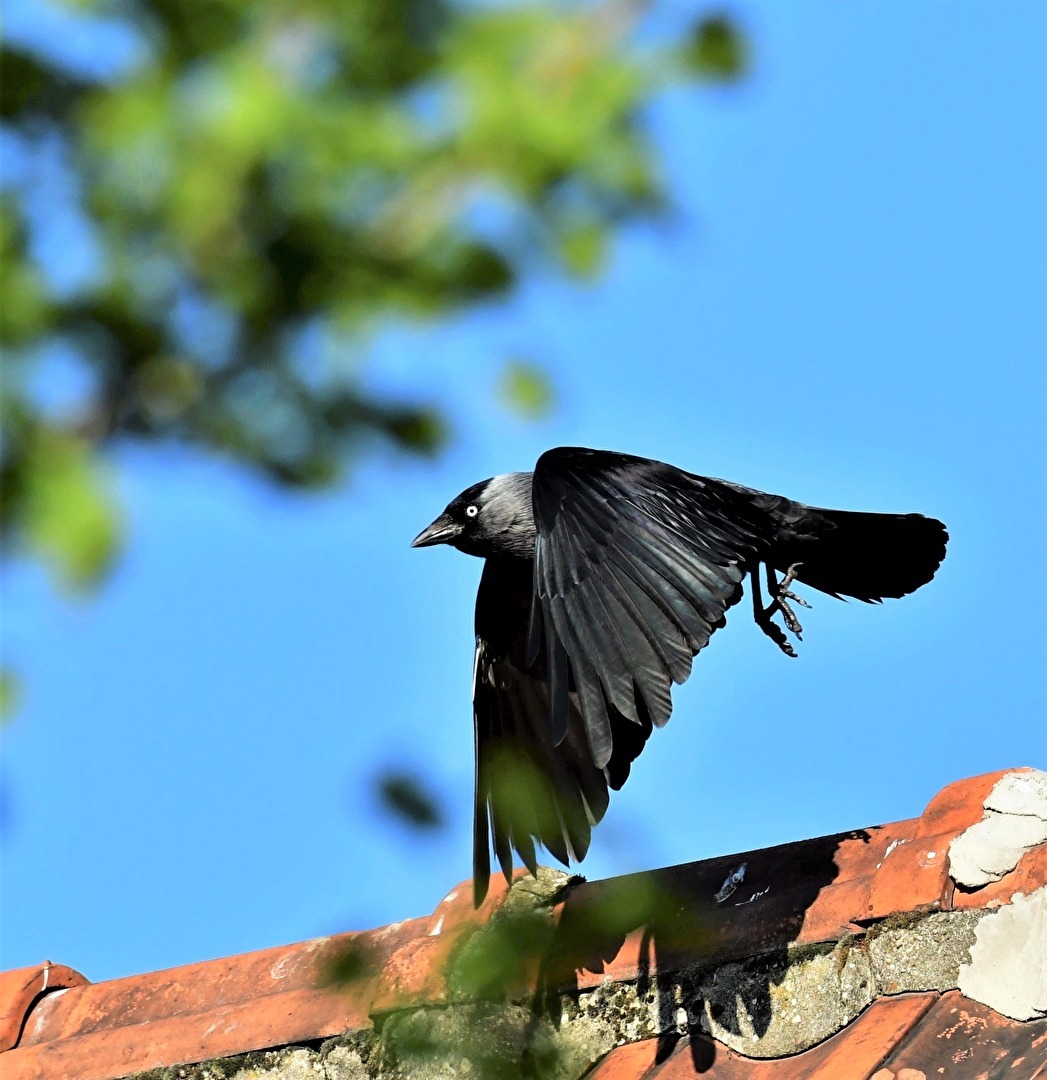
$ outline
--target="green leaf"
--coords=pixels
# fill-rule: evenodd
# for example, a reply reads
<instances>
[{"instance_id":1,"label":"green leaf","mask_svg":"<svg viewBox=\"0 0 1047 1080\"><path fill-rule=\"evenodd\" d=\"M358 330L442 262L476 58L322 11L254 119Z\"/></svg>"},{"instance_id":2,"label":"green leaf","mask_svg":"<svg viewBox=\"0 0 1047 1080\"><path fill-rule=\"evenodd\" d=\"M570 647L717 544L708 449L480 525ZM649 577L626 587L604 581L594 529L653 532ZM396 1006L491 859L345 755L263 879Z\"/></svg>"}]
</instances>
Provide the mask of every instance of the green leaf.
<instances>
[{"instance_id":1,"label":"green leaf","mask_svg":"<svg viewBox=\"0 0 1047 1080\"><path fill-rule=\"evenodd\" d=\"M560 237L560 253L568 270L580 277L594 277L602 267L607 249L605 229L597 224L583 224L569 229Z\"/></svg>"},{"instance_id":2,"label":"green leaf","mask_svg":"<svg viewBox=\"0 0 1047 1080\"><path fill-rule=\"evenodd\" d=\"M362 978L374 976L382 965L382 960L375 950L367 934L352 938L322 955L318 964L319 972L318 982L320 986L339 988L347 986Z\"/></svg>"},{"instance_id":3,"label":"green leaf","mask_svg":"<svg viewBox=\"0 0 1047 1080\"><path fill-rule=\"evenodd\" d=\"M105 575L118 551L121 533L121 523L98 466L86 442L53 429L42 428L37 431L26 462L24 481L26 485L23 519L26 541L48 561L61 582L71 589L83 589L95 583Z\"/></svg>"},{"instance_id":4,"label":"green leaf","mask_svg":"<svg viewBox=\"0 0 1047 1080\"><path fill-rule=\"evenodd\" d=\"M2 667L0 671L0 724L6 722L11 716L17 707L21 697L21 683L16 674L8 667Z\"/></svg>"},{"instance_id":5,"label":"green leaf","mask_svg":"<svg viewBox=\"0 0 1047 1080\"><path fill-rule=\"evenodd\" d=\"M745 39L729 19L721 15L705 17L697 23L693 30L685 54L690 69L702 78L714 81L731 81L743 75L748 67L748 51Z\"/></svg>"},{"instance_id":6,"label":"green leaf","mask_svg":"<svg viewBox=\"0 0 1047 1080\"><path fill-rule=\"evenodd\" d=\"M499 397L505 407L525 419L538 420L548 415L553 407L555 395L550 379L542 369L531 363L514 359L505 365L499 383Z\"/></svg>"},{"instance_id":7,"label":"green leaf","mask_svg":"<svg viewBox=\"0 0 1047 1080\"><path fill-rule=\"evenodd\" d=\"M390 435L406 449L428 456L433 456L446 445L449 436L449 432L445 422L439 414L429 409L403 409L390 414L386 419L386 426Z\"/></svg>"},{"instance_id":8,"label":"green leaf","mask_svg":"<svg viewBox=\"0 0 1047 1080\"><path fill-rule=\"evenodd\" d=\"M26 255L26 231L10 198L4 197L0 202L0 264L2 268L4 297L0 307L0 341L6 345L17 345L31 340L45 329L52 312L41 275Z\"/></svg>"},{"instance_id":9,"label":"green leaf","mask_svg":"<svg viewBox=\"0 0 1047 1080\"><path fill-rule=\"evenodd\" d=\"M435 829L443 824L442 814L434 797L417 777L399 772L391 772L379 778L379 796L385 809L406 823L418 829Z\"/></svg>"},{"instance_id":10,"label":"green leaf","mask_svg":"<svg viewBox=\"0 0 1047 1080\"><path fill-rule=\"evenodd\" d=\"M35 386L32 366L56 338L73 344L93 377L76 429L86 442L53 431L47 414L27 397L0 447L0 517L11 547L40 555L74 588L99 579L115 555L120 528L96 461L109 443L129 437L154 448L169 440L221 455L287 488L335 484L348 459L388 443L407 453L432 454L446 442L445 420L431 403L376 396L354 366L390 322L458 318L470 305L494 303L547 266L580 277L599 272L616 231L661 209L665 194L644 120L653 97L676 82L738 74L745 58L741 39L727 18L713 16L672 42L654 43L639 27L643 4L451 3L447 0L312 0L304 4L193 0L150 4L146 21L134 5L70 0L121 22L144 45L136 62L105 80L63 72L46 48L30 57L8 51L0 113L29 156L45 150L42 133L59 142L68 185L97 247L98 271L74 296L55 289L17 183L0 198L0 259L5 271L0 337ZM515 360L501 375L497 393L511 412L530 419L547 415L554 401L548 377L533 365ZM310 347L337 338L339 349Z\"/></svg>"}]
</instances>

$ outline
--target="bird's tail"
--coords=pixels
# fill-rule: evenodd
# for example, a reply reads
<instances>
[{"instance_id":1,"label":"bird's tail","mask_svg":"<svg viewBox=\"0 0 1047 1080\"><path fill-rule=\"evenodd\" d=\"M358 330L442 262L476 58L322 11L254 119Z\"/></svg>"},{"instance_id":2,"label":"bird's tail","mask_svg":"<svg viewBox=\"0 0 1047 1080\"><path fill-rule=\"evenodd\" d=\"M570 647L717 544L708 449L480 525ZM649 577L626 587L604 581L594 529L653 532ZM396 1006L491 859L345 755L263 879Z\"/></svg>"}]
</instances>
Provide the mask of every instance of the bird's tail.
<instances>
[{"instance_id":1,"label":"bird's tail","mask_svg":"<svg viewBox=\"0 0 1047 1080\"><path fill-rule=\"evenodd\" d=\"M793 563L802 563L796 574L798 580L814 588L833 595L845 595L869 602L905 596L930 581L944 558L948 533L940 521L917 514L901 515L831 510L811 507L780 538L773 551L771 562L782 573Z\"/></svg>"}]
</instances>

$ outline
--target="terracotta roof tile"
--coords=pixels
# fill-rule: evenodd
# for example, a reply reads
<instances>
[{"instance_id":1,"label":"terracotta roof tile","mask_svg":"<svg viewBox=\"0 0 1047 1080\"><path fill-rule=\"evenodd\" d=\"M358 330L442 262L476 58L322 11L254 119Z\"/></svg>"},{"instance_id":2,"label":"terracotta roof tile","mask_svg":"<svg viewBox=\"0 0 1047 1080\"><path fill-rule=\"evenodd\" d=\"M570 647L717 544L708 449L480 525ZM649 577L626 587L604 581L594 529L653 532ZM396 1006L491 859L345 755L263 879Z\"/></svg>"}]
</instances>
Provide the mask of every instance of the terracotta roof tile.
<instances>
[{"instance_id":1,"label":"terracotta roof tile","mask_svg":"<svg viewBox=\"0 0 1047 1080\"><path fill-rule=\"evenodd\" d=\"M1015 892L1028 894L1047 886L1047 845L1040 845L1026 853L1016 867L997 882L991 882L977 889L969 890L957 886L951 898L951 905L956 909L979 909L996 907L1009 902Z\"/></svg>"},{"instance_id":2,"label":"terracotta roof tile","mask_svg":"<svg viewBox=\"0 0 1047 1080\"><path fill-rule=\"evenodd\" d=\"M1026 1024L1008 1020L954 991L944 994L926 993L879 999L842 1032L800 1055L771 1061L754 1061L721 1046L706 1037L686 1037L658 1062L657 1039L624 1046L612 1051L589 1076L589 1080L688 1080L699 1075L707 1080L925 1080L940 1076L957 1080L1033 1080L1047 1076L1047 1019Z\"/></svg>"},{"instance_id":3,"label":"terracotta roof tile","mask_svg":"<svg viewBox=\"0 0 1047 1080\"><path fill-rule=\"evenodd\" d=\"M616 1059L621 1049L613 1051L594 1072L589 1080L654 1080L685 1080L700 1075L712 1080L866 1080L881 1066L890 1051L920 1020L936 1002L938 994L928 993L881 999L869 1007L860 1018L835 1036L801 1055L789 1058L756 1062L718 1044L706 1037L689 1037L681 1040L661 1064L641 1072L618 1069ZM846 1062L846 1072L842 1071L841 1062Z\"/></svg>"},{"instance_id":4,"label":"terracotta roof tile","mask_svg":"<svg viewBox=\"0 0 1047 1080\"><path fill-rule=\"evenodd\" d=\"M448 959L461 935L471 931L488 920L502 908L509 892L503 877L492 877L488 894L480 910L473 907L471 882L463 882L444 897L425 922L424 931L391 955L379 977L372 1006L374 1015L416 1004L435 1004L446 1000L445 974ZM517 870L514 879L519 880L526 876L526 870Z\"/></svg>"},{"instance_id":5,"label":"terracotta roof tile","mask_svg":"<svg viewBox=\"0 0 1047 1080\"><path fill-rule=\"evenodd\" d=\"M6 1080L70 1077L107 1080L134 1072L319 1041L350 1032L379 1041L372 1020L405 1017L439 1004L446 1016L475 997L456 967L490 928L489 938L522 911L539 920L542 946L524 956L499 988L516 1000L539 988L563 1005L561 1027L590 1022L604 1050L617 1046L593 1070L594 1080L707 1075L712 1079L913 1080L918 1076L1047 1077L1047 1020L1012 1021L955 990L962 965L972 966L977 922L1020 909L1015 897L1047 888L1047 842L1024 851L1011 870L980 888L959 888L949 876L949 849L954 840L977 823L1002 772L953 783L938 793L919 818L600 882L568 881L565 875L520 876L511 891L497 879L483 908L474 912L468 885L452 890L429 916L372 931L328 938L91 985L74 970L51 964L0 974L0 1071ZM338 990L322 984L332 959L349 952L362 964ZM958 983L987 1001L983 966L981 979ZM1036 1016L1043 1003L1023 1001L1016 1015ZM1042 774L1007 782L1042 788ZM1014 939L1014 948L1043 949L1042 943Z\"/></svg>"},{"instance_id":6,"label":"terracotta roof tile","mask_svg":"<svg viewBox=\"0 0 1047 1080\"><path fill-rule=\"evenodd\" d=\"M261 1048L312 1040L370 1026L369 1012L376 979L363 978L336 992L320 987L326 960L348 945L364 945L380 963L407 940L424 929L428 920L420 919L365 934L348 934L94 984L43 996L28 1013L19 1043L0 1059L4 1080L69 1077L79 1080L104 1080L161 1066L229 1056Z\"/></svg>"},{"instance_id":7,"label":"terracotta roof tile","mask_svg":"<svg viewBox=\"0 0 1047 1080\"><path fill-rule=\"evenodd\" d=\"M0 1051L9 1050L19 1042L24 1024L33 1006L46 994L53 996L55 991L88 984L88 980L78 972L63 965L55 965L47 961L39 965L15 969L0 973Z\"/></svg>"},{"instance_id":8,"label":"terracotta roof tile","mask_svg":"<svg viewBox=\"0 0 1047 1080\"><path fill-rule=\"evenodd\" d=\"M1010 1080L1023 1080L1047 1076L1047 1020L1022 1023L1008 1019L954 991L941 996L924 1018L892 1052L883 1063L888 1073L879 1080L889 1080L892 1071L896 1080L905 1070L922 1071L930 1075L952 1072L956 1076L978 1078L1006 1077Z\"/></svg>"}]
</instances>

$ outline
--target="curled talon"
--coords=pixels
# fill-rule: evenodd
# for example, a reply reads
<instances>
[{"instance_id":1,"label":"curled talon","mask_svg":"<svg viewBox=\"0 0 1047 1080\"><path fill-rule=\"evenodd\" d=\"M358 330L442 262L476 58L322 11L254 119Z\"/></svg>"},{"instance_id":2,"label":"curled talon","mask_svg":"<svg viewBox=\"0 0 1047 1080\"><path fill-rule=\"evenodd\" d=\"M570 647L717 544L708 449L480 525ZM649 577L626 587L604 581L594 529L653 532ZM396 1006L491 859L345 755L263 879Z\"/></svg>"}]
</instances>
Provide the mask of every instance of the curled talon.
<instances>
[{"instance_id":1,"label":"curled talon","mask_svg":"<svg viewBox=\"0 0 1047 1080\"><path fill-rule=\"evenodd\" d=\"M791 644L787 639L783 630L767 616L764 620L757 619L757 623L763 631L781 650L786 655L793 658L797 658L797 653Z\"/></svg>"},{"instance_id":2,"label":"curled talon","mask_svg":"<svg viewBox=\"0 0 1047 1080\"><path fill-rule=\"evenodd\" d=\"M771 610L776 609L781 612L787 629L798 638L801 637L803 629L791 607L780 595L775 602L771 605Z\"/></svg>"},{"instance_id":3,"label":"curled talon","mask_svg":"<svg viewBox=\"0 0 1047 1080\"><path fill-rule=\"evenodd\" d=\"M766 565L767 583L771 599L765 613L770 617L776 610L781 612L787 629L799 639L803 629L795 613L790 606L790 601L806 608L811 607L805 600L790 591L789 587L796 578L803 562L794 562L787 569L779 583L776 579L774 570L770 565Z\"/></svg>"},{"instance_id":4,"label":"curled talon","mask_svg":"<svg viewBox=\"0 0 1047 1080\"><path fill-rule=\"evenodd\" d=\"M760 628L781 650L787 656L794 658L798 655L787 639L784 631L773 620L773 615L778 611L782 612L787 628L799 638L802 628L791 609L782 599L782 589L775 577L772 568L767 566L768 587L771 595L771 601L765 606L762 600L758 575L755 568L751 571L752 581L752 593L754 620Z\"/></svg>"}]
</instances>

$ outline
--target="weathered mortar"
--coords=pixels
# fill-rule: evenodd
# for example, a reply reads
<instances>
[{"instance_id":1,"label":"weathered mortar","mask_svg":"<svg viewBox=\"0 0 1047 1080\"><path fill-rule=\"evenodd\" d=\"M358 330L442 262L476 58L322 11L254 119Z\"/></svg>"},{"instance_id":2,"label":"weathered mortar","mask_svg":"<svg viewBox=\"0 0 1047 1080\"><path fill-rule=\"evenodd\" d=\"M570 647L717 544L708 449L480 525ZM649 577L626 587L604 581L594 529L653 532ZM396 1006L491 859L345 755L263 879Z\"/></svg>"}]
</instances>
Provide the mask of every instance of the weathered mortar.
<instances>
[{"instance_id":1,"label":"weathered mortar","mask_svg":"<svg viewBox=\"0 0 1047 1080\"><path fill-rule=\"evenodd\" d=\"M444 1080L465 1076L497 1080L521 1075L521 1062L529 1062L548 1080L574 1080L615 1046L655 1036L701 1029L737 1051L756 1058L777 1057L806 1049L844 1027L877 997L900 992L955 989L961 966L969 964L977 924L991 911L936 912L883 922L833 945L768 954L704 969L698 966L641 982L608 982L588 991L548 994L534 1002L482 1003L464 1001L447 1006L408 1009L389 1015L378 1032L332 1040L319 1049L298 1048L145 1074L137 1080L326 1080Z\"/></svg>"}]
</instances>

